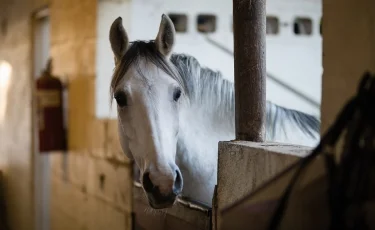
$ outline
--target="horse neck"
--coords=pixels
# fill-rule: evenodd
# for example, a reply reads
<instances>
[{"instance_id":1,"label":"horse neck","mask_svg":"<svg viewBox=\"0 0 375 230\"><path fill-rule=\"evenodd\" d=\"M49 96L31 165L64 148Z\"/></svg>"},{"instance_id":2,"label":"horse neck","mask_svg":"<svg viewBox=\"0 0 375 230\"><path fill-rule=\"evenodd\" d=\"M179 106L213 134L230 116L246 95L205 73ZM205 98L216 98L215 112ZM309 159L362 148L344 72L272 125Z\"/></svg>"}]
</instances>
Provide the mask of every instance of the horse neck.
<instances>
[{"instance_id":1,"label":"horse neck","mask_svg":"<svg viewBox=\"0 0 375 230\"><path fill-rule=\"evenodd\" d=\"M180 127L177 148L178 149L176 161L182 171L184 178L185 193L208 204L211 204L211 198L217 177L217 165L218 141L228 141L234 139L234 109L233 104L234 100L233 91L233 87L229 84L218 81L209 83L203 80L209 78L206 76L201 79L196 79L194 88L190 87L189 96L189 100L182 101L180 112Z\"/></svg>"},{"instance_id":2,"label":"horse neck","mask_svg":"<svg viewBox=\"0 0 375 230\"><path fill-rule=\"evenodd\" d=\"M201 145L205 144L210 147L215 146L215 152L218 141L227 141L235 139L235 114L233 88L228 81L228 83L207 86L207 91L215 96L204 95L201 100L197 100L193 103L184 107L183 111L182 122L185 123L183 132L189 134L188 138L202 138L206 141ZM319 142L319 128L320 122L316 117L294 110L281 107L267 100L266 104L265 137L265 141L279 142L313 147ZM215 93L214 87L223 90L223 93ZM208 97L205 100L204 96Z\"/></svg>"},{"instance_id":3,"label":"horse neck","mask_svg":"<svg viewBox=\"0 0 375 230\"><path fill-rule=\"evenodd\" d=\"M211 133L215 138L230 136L234 133L234 121L235 116L234 109L234 88L232 83L221 77L220 72L215 72L206 68L201 68L200 71L197 71L195 76L185 76L193 78L189 80L189 103L184 104L182 111L190 125L195 125L200 128L201 131L205 131Z\"/></svg>"}]
</instances>

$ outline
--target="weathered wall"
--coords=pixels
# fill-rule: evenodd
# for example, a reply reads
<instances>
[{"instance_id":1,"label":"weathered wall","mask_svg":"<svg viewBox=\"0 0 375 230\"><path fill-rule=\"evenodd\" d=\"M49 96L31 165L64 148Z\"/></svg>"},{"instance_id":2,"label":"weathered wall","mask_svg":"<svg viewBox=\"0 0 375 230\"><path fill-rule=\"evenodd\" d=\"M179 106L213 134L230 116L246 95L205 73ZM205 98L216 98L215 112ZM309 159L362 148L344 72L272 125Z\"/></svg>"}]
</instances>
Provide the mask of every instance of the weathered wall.
<instances>
[{"instance_id":1,"label":"weathered wall","mask_svg":"<svg viewBox=\"0 0 375 230\"><path fill-rule=\"evenodd\" d=\"M350 97L355 93L360 79L365 70L375 71L375 1L371 0L344 1L340 0L325 0L323 4L323 64L324 70L322 88L322 127L321 132L325 132L335 119L337 114Z\"/></svg>"},{"instance_id":2,"label":"weathered wall","mask_svg":"<svg viewBox=\"0 0 375 230\"><path fill-rule=\"evenodd\" d=\"M12 229L23 230L33 229L33 179L31 134L32 126L31 122L32 112L31 108L32 64L32 41L31 12L48 3L50 9L51 53L53 60L53 73L66 79L69 86L69 110L68 114L69 126L68 136L69 144L69 150L67 154L55 153L51 156L51 229L114 229L129 229L131 223L130 214L131 185L129 164L121 152L117 137L116 121L100 121L95 118L94 98L95 80L95 56L97 0L47 0L36 2L26 0L8 1L8 8L2 7L6 2L0 1L0 19L6 18L9 22L7 35L0 34L0 58L9 62L14 68L8 99L8 103L5 120L0 127L0 155L1 169L6 171L8 203Z\"/></svg>"}]
</instances>

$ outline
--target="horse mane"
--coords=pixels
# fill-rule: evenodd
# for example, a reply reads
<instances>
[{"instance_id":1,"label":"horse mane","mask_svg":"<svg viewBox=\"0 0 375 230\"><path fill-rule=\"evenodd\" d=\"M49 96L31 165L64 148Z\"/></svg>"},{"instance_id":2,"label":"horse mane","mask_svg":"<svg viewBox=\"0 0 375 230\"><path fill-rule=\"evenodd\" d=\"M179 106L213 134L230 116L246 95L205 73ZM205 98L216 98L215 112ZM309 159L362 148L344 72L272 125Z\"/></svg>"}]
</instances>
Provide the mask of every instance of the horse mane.
<instances>
[{"instance_id":1,"label":"horse mane","mask_svg":"<svg viewBox=\"0 0 375 230\"><path fill-rule=\"evenodd\" d=\"M206 67L202 67L195 57L185 54L173 54L171 57L171 61L176 67L184 82L189 100L192 105L198 105L207 111L212 111L219 118L230 118L234 110L234 88L232 83L223 78L221 72L210 69Z\"/></svg>"},{"instance_id":2,"label":"horse mane","mask_svg":"<svg viewBox=\"0 0 375 230\"><path fill-rule=\"evenodd\" d=\"M217 71L201 66L197 59L190 55L173 53L169 62L157 49L155 43L152 39L151 41L133 41L122 59L116 65L111 83L111 98L113 98L114 90L129 68L133 63L139 73L144 76L139 65L139 60L143 59L151 62L178 82L192 105L200 105L205 111L215 113L216 117L229 119L233 120L231 124L234 128L234 112L235 108L234 91L234 84L223 77L221 72ZM285 121L289 121L298 127L301 131L309 136L314 138L314 132L319 134L320 126L320 121L314 116L295 110L282 107L267 101L266 112L266 135L272 139L276 136L278 129L285 130Z\"/></svg>"},{"instance_id":3,"label":"horse mane","mask_svg":"<svg viewBox=\"0 0 375 230\"><path fill-rule=\"evenodd\" d=\"M171 58L172 63L176 66L186 85L191 100L202 104L205 106L212 106L216 115L223 115L226 113L231 115L225 117L233 118L234 123L234 109L235 104L234 91L234 84L223 77L221 73L200 65L197 59L192 56L185 54L173 54ZM311 115L295 110L282 107L267 101L266 106L266 134L269 138L267 139L274 139L278 130L283 130L285 135L287 135L285 132L286 126L283 121L288 121L300 128L302 132L313 138L315 137L314 132L319 134L320 126L320 121L315 117Z\"/></svg>"}]
</instances>

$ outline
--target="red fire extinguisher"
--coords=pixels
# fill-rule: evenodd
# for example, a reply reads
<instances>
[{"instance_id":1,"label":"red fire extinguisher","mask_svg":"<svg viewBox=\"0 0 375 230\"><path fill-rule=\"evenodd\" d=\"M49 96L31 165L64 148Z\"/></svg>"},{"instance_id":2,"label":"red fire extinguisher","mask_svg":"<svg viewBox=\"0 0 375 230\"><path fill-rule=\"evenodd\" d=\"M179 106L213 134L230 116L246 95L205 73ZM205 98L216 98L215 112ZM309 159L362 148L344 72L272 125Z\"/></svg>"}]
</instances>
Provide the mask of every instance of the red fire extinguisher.
<instances>
[{"instance_id":1,"label":"red fire extinguisher","mask_svg":"<svg viewBox=\"0 0 375 230\"><path fill-rule=\"evenodd\" d=\"M52 61L50 58L46 68L43 72L41 77L36 80L36 97L38 122L39 146L39 152L58 151L66 150L66 138L64 126L63 101L63 85L61 81L51 73L52 65Z\"/></svg>"}]
</instances>

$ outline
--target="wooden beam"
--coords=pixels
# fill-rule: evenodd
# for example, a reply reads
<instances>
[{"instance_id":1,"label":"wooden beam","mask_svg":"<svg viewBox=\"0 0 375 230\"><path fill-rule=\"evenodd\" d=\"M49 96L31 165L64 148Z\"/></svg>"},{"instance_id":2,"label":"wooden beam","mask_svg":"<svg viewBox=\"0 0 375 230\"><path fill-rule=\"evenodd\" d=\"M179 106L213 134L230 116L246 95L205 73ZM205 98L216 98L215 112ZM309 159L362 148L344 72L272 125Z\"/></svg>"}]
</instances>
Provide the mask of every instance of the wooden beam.
<instances>
[{"instance_id":1,"label":"wooden beam","mask_svg":"<svg viewBox=\"0 0 375 230\"><path fill-rule=\"evenodd\" d=\"M246 141L263 142L265 135L266 99L266 43L265 39L266 31L266 17L265 0L233 0L233 15L234 37L234 62L235 102L235 113L236 139Z\"/></svg>"}]
</instances>

